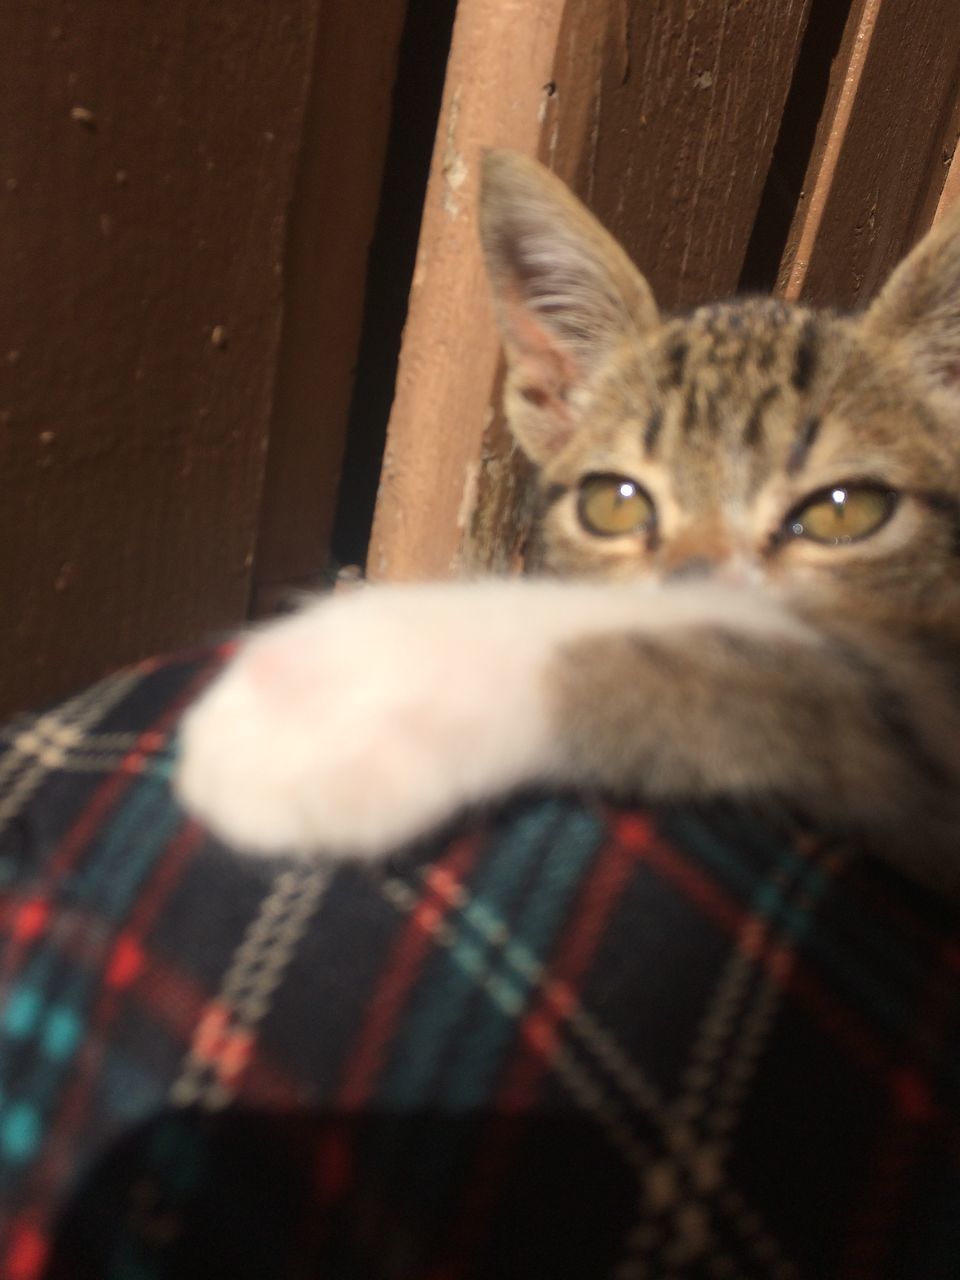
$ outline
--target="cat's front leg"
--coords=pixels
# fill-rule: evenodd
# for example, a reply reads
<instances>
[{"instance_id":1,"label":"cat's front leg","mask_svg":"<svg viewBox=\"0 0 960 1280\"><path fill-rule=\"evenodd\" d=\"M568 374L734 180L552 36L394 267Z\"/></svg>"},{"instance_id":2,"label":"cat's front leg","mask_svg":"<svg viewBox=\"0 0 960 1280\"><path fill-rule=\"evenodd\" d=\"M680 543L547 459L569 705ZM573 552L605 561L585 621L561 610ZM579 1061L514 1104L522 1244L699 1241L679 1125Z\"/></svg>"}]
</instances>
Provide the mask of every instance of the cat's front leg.
<instances>
[{"instance_id":1,"label":"cat's front leg","mask_svg":"<svg viewBox=\"0 0 960 1280\"><path fill-rule=\"evenodd\" d=\"M549 673L554 716L564 748L563 773L581 782L621 794L642 794L646 800L707 800L721 797L785 806L823 830L852 836L918 878L960 897L960 867L956 855L960 815L957 761L960 719L950 672L898 640L831 621L830 629L814 629L785 614L783 627L755 628L746 609L734 626L706 602L700 619L659 632L647 626L579 639L561 649ZM664 602L683 599L667 588Z\"/></svg>"},{"instance_id":2,"label":"cat's front leg","mask_svg":"<svg viewBox=\"0 0 960 1280\"><path fill-rule=\"evenodd\" d=\"M759 638L799 628L764 596L708 587L670 589L521 580L435 586L375 588L323 603L250 636L226 671L184 719L177 790L188 808L236 847L267 852L324 850L358 856L375 856L425 832L466 805L496 797L532 781L611 782L610 767L648 734L663 695L660 677L644 687L611 688L598 670L582 681L584 697L597 697L593 725L582 707L573 716L563 704L563 653L588 638L621 633L669 637L693 625L725 625ZM600 737L631 706L625 736L598 770L577 739Z\"/></svg>"},{"instance_id":3,"label":"cat's front leg","mask_svg":"<svg viewBox=\"0 0 960 1280\"><path fill-rule=\"evenodd\" d=\"M524 583L496 582L473 586L381 587L318 603L301 614L250 634L227 669L184 719L176 787L184 804L216 833L239 848L263 852L323 850L356 856L378 855L426 831L464 805L504 792L532 778L551 776L553 753L541 677L552 650L557 626L536 625L537 590ZM554 623L569 612L565 599L552 590Z\"/></svg>"}]
</instances>

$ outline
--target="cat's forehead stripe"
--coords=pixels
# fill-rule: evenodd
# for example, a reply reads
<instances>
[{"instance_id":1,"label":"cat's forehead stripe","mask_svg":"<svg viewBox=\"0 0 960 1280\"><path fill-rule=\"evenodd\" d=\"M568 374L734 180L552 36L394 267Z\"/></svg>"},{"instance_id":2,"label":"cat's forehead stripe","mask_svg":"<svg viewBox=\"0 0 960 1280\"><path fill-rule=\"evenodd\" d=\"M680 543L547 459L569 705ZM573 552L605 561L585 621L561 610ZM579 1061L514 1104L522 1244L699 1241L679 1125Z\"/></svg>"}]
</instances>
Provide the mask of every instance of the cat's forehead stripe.
<instances>
[{"instance_id":1,"label":"cat's forehead stripe","mask_svg":"<svg viewBox=\"0 0 960 1280\"><path fill-rule=\"evenodd\" d=\"M668 322L664 332L662 351L662 384L669 388L680 387L686 380L695 379L703 369L720 365L739 372L748 364L762 371L780 370L798 392L805 392L816 376L820 341L820 319L816 313L772 299L748 299L701 307L687 317Z\"/></svg>"},{"instance_id":2,"label":"cat's forehead stripe","mask_svg":"<svg viewBox=\"0 0 960 1280\"><path fill-rule=\"evenodd\" d=\"M749 448L756 448L765 437L764 422L767 408L777 397L780 389L775 385L767 388L758 398L747 419L743 436L743 444Z\"/></svg>"},{"instance_id":3,"label":"cat's forehead stripe","mask_svg":"<svg viewBox=\"0 0 960 1280\"><path fill-rule=\"evenodd\" d=\"M690 434L697 419L697 387L695 382L690 382L686 390L684 402L682 421L682 430L685 436Z\"/></svg>"},{"instance_id":4,"label":"cat's forehead stripe","mask_svg":"<svg viewBox=\"0 0 960 1280\"><path fill-rule=\"evenodd\" d=\"M652 411L648 419L644 430L643 445L645 455L648 459L654 455L663 425L663 407L657 406Z\"/></svg>"},{"instance_id":5,"label":"cat's forehead stripe","mask_svg":"<svg viewBox=\"0 0 960 1280\"><path fill-rule=\"evenodd\" d=\"M667 351L668 383L674 387L679 387L684 379L685 367L689 351L689 344L683 340L677 340Z\"/></svg>"},{"instance_id":6,"label":"cat's forehead stripe","mask_svg":"<svg viewBox=\"0 0 960 1280\"><path fill-rule=\"evenodd\" d=\"M787 459L786 469L787 473L792 476L798 474L802 469L818 437L822 423L820 418L815 415L808 415L801 423Z\"/></svg>"},{"instance_id":7,"label":"cat's forehead stripe","mask_svg":"<svg viewBox=\"0 0 960 1280\"><path fill-rule=\"evenodd\" d=\"M817 358L818 334L815 316L809 315L806 319L800 332L795 354L791 380L794 390L803 395L809 388L814 376Z\"/></svg>"}]
</instances>

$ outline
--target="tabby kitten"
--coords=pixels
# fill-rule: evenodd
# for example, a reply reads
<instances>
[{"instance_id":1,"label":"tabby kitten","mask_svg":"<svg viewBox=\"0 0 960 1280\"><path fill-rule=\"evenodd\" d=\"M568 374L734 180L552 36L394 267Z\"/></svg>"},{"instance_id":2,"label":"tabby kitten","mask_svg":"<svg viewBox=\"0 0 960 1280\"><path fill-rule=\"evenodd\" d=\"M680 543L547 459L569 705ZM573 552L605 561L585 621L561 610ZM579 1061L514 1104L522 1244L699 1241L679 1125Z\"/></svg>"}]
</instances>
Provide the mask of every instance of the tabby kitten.
<instances>
[{"instance_id":1,"label":"tabby kitten","mask_svg":"<svg viewBox=\"0 0 960 1280\"><path fill-rule=\"evenodd\" d=\"M178 788L187 806L236 846L264 852L324 850L359 856L380 855L469 804L536 781L585 785L654 799L729 796L788 804L822 826L850 833L926 880L960 892L960 214L947 219L904 261L866 314L847 318L763 298L706 306L683 318L661 318L648 285L622 250L555 177L529 159L499 151L485 161L481 207L483 244L508 363L506 409L517 440L541 471L545 578L374 588L324 602L254 633L184 722Z\"/></svg>"}]
</instances>

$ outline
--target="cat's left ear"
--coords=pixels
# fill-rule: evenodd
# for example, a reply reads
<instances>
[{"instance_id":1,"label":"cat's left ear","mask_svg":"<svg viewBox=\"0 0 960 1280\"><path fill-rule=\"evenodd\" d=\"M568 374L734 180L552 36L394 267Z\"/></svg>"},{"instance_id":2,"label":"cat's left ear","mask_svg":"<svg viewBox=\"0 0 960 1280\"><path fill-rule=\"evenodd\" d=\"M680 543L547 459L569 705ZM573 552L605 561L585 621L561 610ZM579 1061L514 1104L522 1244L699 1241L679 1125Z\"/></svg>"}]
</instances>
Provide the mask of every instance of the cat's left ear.
<instances>
[{"instance_id":1,"label":"cat's left ear","mask_svg":"<svg viewBox=\"0 0 960 1280\"><path fill-rule=\"evenodd\" d=\"M479 226L508 368L505 402L511 430L531 460L542 464L568 442L576 429L576 394L586 390L595 374L622 344L653 328L659 321L650 287L621 247L555 175L532 159L507 151L493 151L484 156Z\"/></svg>"},{"instance_id":2,"label":"cat's left ear","mask_svg":"<svg viewBox=\"0 0 960 1280\"><path fill-rule=\"evenodd\" d=\"M960 202L952 207L939 223L928 233L898 266L864 316L863 323L868 333L906 345L912 366L922 373L932 388L949 391L960 397L960 207Z\"/></svg>"}]
</instances>

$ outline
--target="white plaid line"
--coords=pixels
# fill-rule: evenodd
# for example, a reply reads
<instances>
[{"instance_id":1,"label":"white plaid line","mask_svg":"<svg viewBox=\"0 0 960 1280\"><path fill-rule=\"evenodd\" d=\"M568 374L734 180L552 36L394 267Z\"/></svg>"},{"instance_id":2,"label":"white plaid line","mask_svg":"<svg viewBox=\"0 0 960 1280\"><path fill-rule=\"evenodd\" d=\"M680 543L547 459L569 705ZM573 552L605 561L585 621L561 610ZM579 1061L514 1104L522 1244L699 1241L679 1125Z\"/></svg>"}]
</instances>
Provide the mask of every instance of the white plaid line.
<instances>
[{"instance_id":1,"label":"white plaid line","mask_svg":"<svg viewBox=\"0 0 960 1280\"><path fill-rule=\"evenodd\" d=\"M11 730L12 744L0 760L0 833L19 812L48 775L66 766L72 753L84 740L95 723L124 698L142 678L142 673L133 671L109 679L65 702L54 712L45 713L31 722L18 719Z\"/></svg>"},{"instance_id":2,"label":"white plaid line","mask_svg":"<svg viewBox=\"0 0 960 1280\"><path fill-rule=\"evenodd\" d=\"M485 904L471 915L471 895L461 883L448 892L435 876L429 884L499 951L508 969L561 1010L561 1025L574 1032L586 1054L581 1060L557 1040L548 1066L586 1114L593 1117L639 1178L638 1219L631 1231L626 1255L615 1272L616 1280L665 1280L664 1266L675 1267L698 1257L720 1276L741 1274L736 1258L717 1249L709 1221L712 1213L729 1224L770 1280L790 1280L798 1271L739 1191L726 1181L716 1144L702 1142L687 1125L677 1124L652 1082L637 1068L611 1032L590 1015L563 983L544 983L545 970L521 944L510 941L507 925ZM370 871L369 875L387 901L407 915L422 899L402 877ZM494 973L473 974L479 987L509 1018L517 1015L518 994ZM631 1131L630 1117L609 1087L618 1084L639 1113L655 1126L662 1155ZM458 927L448 918L428 924L430 934L459 964ZM657 1236L656 1254L650 1255L651 1230ZM652 1272L647 1265L656 1260L659 1266ZM709 1258L700 1257L709 1248Z\"/></svg>"},{"instance_id":3,"label":"white plaid line","mask_svg":"<svg viewBox=\"0 0 960 1280\"><path fill-rule=\"evenodd\" d=\"M334 875L334 864L312 862L279 872L233 955L220 988L199 1020L179 1075L169 1091L173 1106L199 1105L208 1110L221 1110L233 1100L258 1023L262 1020L312 916L318 908Z\"/></svg>"}]
</instances>

